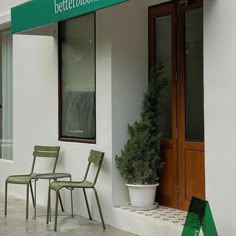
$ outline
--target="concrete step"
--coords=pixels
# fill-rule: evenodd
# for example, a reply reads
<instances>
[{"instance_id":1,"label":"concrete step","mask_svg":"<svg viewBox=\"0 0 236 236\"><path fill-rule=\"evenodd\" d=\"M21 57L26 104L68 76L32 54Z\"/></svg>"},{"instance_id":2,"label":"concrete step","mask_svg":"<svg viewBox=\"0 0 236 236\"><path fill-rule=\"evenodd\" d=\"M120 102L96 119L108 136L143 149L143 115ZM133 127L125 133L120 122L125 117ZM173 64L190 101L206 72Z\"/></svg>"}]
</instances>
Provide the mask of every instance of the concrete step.
<instances>
[{"instance_id":1,"label":"concrete step","mask_svg":"<svg viewBox=\"0 0 236 236\"><path fill-rule=\"evenodd\" d=\"M122 206L118 207L114 207L114 226L132 233L142 236L181 236L183 228L187 214L187 212L176 209L166 207L162 206L159 206L154 210L143 211L139 210L135 210L128 206Z\"/></svg>"}]
</instances>

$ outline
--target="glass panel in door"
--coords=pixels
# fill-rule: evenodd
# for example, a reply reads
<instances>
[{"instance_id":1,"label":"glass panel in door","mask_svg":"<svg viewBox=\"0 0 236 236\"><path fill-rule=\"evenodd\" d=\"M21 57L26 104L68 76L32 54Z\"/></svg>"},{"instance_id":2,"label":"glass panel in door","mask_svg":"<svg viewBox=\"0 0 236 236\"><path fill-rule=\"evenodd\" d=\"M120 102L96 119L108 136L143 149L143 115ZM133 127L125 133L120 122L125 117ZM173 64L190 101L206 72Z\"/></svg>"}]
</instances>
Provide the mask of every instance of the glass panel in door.
<instances>
[{"instance_id":1,"label":"glass panel in door","mask_svg":"<svg viewBox=\"0 0 236 236\"><path fill-rule=\"evenodd\" d=\"M203 97L203 13L202 9L194 9L185 13L185 141L204 142L204 120Z\"/></svg>"},{"instance_id":2,"label":"glass panel in door","mask_svg":"<svg viewBox=\"0 0 236 236\"><path fill-rule=\"evenodd\" d=\"M163 135L165 140L172 140L172 16L155 17L155 63L157 67L161 63L164 67L164 74L168 81L167 87L163 89L161 97L161 108L162 112L161 123L160 125L162 128Z\"/></svg>"}]
</instances>

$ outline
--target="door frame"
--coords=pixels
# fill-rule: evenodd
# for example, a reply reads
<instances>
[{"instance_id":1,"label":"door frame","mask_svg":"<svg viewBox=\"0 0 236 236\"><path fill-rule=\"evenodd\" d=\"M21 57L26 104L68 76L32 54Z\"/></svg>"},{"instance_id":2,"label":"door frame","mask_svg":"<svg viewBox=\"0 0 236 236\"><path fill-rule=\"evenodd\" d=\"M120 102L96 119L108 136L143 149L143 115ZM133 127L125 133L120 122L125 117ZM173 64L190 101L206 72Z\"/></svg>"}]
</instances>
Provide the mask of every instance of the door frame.
<instances>
[{"instance_id":1,"label":"door frame","mask_svg":"<svg viewBox=\"0 0 236 236\"><path fill-rule=\"evenodd\" d=\"M177 66L178 76L182 80L178 80L177 91L177 96L179 100L178 104L179 108L179 112L177 114L179 122L178 135L179 139L178 144L178 186L179 190L178 203L178 208L186 210L189 206L191 200L188 196L188 194L186 191L186 178L185 173L186 175L185 169L186 171L185 152L187 150L197 150L200 152L204 152L204 142L193 142L185 140L185 77L186 79L185 72L185 53L177 53ZM178 32L177 37L177 42L179 51L184 52L185 50L185 31L183 26L185 25L184 14L187 10L188 11L199 8L203 8L203 0L192 0L190 5L181 4L177 9L178 20L177 29ZM201 198L205 199L205 190L201 197ZM203 188L205 189L205 170L204 173L204 184Z\"/></svg>"},{"instance_id":2,"label":"door frame","mask_svg":"<svg viewBox=\"0 0 236 236\"><path fill-rule=\"evenodd\" d=\"M185 53L185 28L184 13L190 10L203 7L203 0L192 0L190 5L181 4L177 2L167 2L149 7L148 22L149 20L149 72L153 65L156 65L155 58L155 17L167 16L171 15L172 29L172 139L163 141L162 145L164 152L171 152L172 150L171 171L171 178L170 182L172 183L171 189L169 189L170 194L162 194L162 184L166 184L165 176L162 176L161 181L160 190L158 194L158 200L161 204L172 207L187 210L191 199L186 200L187 193L186 192L186 178L185 174L186 168L186 164L184 159L185 153L184 155L185 150L192 150L193 147L201 152L204 152L204 142L201 143L185 141ZM204 169L204 193L201 198L205 198L205 166Z\"/></svg>"}]
</instances>

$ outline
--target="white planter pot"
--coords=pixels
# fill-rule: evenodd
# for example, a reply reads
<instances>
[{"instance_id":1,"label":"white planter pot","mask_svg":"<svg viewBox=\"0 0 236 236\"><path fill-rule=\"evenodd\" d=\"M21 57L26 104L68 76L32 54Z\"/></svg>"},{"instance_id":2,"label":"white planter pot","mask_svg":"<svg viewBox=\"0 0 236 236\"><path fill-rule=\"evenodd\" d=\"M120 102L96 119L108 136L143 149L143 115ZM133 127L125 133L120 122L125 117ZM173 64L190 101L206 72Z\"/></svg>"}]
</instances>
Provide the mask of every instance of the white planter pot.
<instances>
[{"instance_id":1,"label":"white planter pot","mask_svg":"<svg viewBox=\"0 0 236 236\"><path fill-rule=\"evenodd\" d=\"M131 206L136 207L147 207L153 206L155 205L155 201L156 189L159 184L158 182L157 184L149 185L144 185L126 184L127 188L128 187L130 199Z\"/></svg>"}]
</instances>

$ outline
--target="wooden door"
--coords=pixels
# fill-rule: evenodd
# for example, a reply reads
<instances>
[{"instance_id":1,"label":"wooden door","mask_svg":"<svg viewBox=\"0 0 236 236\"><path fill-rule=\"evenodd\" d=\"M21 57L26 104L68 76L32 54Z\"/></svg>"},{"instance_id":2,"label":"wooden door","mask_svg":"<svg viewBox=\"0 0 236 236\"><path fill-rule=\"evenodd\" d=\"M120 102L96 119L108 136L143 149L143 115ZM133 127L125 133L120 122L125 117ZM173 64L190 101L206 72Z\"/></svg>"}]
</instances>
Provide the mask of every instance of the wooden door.
<instances>
[{"instance_id":1,"label":"wooden door","mask_svg":"<svg viewBox=\"0 0 236 236\"><path fill-rule=\"evenodd\" d=\"M205 179L204 156L204 129L203 106L203 49L202 45L203 39L202 0L194 0L189 5L186 0L183 5L181 2L176 3L170 2L151 7L149 9L149 62L150 68L154 65L158 65L160 60L164 66L165 74L168 80L168 85L162 95L162 125L164 136L162 147L162 152L165 164L161 178L158 199L161 204L172 207L187 210L192 196L205 198Z\"/></svg>"}]
</instances>

